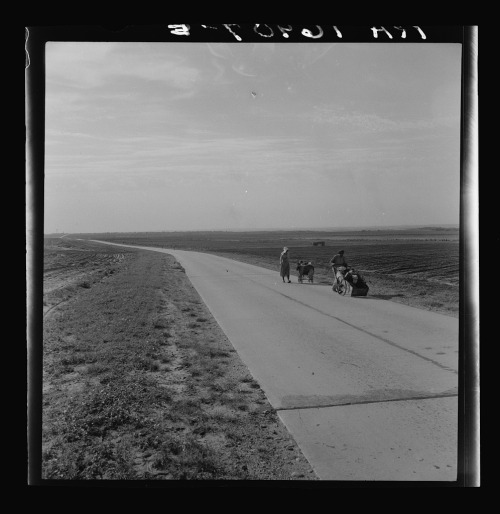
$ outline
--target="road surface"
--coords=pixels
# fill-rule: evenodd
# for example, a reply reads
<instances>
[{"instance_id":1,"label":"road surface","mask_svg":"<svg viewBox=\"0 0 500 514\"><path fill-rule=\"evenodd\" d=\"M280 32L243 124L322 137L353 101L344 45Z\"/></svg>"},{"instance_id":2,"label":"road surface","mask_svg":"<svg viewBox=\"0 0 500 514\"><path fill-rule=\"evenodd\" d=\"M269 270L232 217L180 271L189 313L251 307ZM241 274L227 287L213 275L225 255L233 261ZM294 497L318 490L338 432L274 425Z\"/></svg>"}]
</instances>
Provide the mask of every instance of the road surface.
<instances>
[{"instance_id":1,"label":"road surface","mask_svg":"<svg viewBox=\"0 0 500 514\"><path fill-rule=\"evenodd\" d=\"M294 276L291 284L283 283L277 272L205 253L132 246L171 254L183 265L189 278L262 389L319 477L325 480L396 481L455 481L457 477L458 375L458 319L371 297L343 297L333 293L331 287L317 284L299 284Z\"/></svg>"}]
</instances>

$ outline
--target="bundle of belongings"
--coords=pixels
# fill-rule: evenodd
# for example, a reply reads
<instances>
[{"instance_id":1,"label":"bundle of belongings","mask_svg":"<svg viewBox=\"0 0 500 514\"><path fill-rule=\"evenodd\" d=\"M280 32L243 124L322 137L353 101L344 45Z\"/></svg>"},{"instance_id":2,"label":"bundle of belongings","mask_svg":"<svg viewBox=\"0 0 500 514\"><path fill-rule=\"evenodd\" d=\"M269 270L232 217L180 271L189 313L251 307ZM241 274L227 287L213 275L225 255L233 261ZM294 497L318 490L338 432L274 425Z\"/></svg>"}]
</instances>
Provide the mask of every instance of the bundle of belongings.
<instances>
[{"instance_id":1,"label":"bundle of belongings","mask_svg":"<svg viewBox=\"0 0 500 514\"><path fill-rule=\"evenodd\" d=\"M353 268L348 268L344 274L344 278L352 287L352 291L351 296L366 296L369 289L364 278L358 271Z\"/></svg>"},{"instance_id":2,"label":"bundle of belongings","mask_svg":"<svg viewBox=\"0 0 500 514\"><path fill-rule=\"evenodd\" d=\"M297 270L299 274L298 280L301 284L302 283L305 276L309 277L308 278L308 281L312 283L313 282L314 272L314 266L311 261L307 261L301 260L298 263L296 270Z\"/></svg>"}]
</instances>

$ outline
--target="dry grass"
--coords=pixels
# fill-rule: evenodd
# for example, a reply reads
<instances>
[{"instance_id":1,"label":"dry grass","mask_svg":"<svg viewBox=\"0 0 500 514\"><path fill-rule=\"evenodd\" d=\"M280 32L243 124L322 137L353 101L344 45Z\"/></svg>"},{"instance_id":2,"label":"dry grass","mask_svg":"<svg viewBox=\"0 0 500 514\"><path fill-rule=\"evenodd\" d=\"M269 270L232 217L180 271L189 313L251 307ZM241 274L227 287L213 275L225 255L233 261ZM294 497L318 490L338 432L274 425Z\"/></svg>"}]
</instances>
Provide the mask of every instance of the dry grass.
<instances>
[{"instance_id":1,"label":"dry grass","mask_svg":"<svg viewBox=\"0 0 500 514\"><path fill-rule=\"evenodd\" d=\"M44 327L44 371L42 464L44 479L97 480L165 480L316 479L315 475L256 383L204 305L182 270L170 256L148 252L127 251L116 256L113 249L88 243L59 240L46 249L45 303L53 310L46 312ZM296 448L292 459L287 448L291 443ZM85 282L91 287L73 287Z\"/></svg>"}]
</instances>

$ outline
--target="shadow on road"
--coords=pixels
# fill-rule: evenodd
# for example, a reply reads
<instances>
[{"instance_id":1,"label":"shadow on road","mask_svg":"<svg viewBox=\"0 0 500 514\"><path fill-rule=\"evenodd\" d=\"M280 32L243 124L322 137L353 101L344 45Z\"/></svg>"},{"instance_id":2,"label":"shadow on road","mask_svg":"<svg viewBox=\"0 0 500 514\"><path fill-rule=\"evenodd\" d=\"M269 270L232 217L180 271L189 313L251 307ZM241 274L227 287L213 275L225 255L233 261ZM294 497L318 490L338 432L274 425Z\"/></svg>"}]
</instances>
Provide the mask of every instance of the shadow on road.
<instances>
[{"instance_id":1,"label":"shadow on road","mask_svg":"<svg viewBox=\"0 0 500 514\"><path fill-rule=\"evenodd\" d=\"M292 283L295 283L299 285L318 286L327 286L332 287L332 283L331 282L323 281L318 281L320 282L314 281L316 282L311 283L306 280L305 280L301 283L297 280L296 282L292 281Z\"/></svg>"},{"instance_id":2,"label":"shadow on road","mask_svg":"<svg viewBox=\"0 0 500 514\"><path fill-rule=\"evenodd\" d=\"M405 295L403 294L389 294L391 295L385 294L387 295L379 294L372 294L368 293L368 296L364 297L357 297L360 298L372 298L385 300L389 300L396 297L405 297Z\"/></svg>"}]
</instances>

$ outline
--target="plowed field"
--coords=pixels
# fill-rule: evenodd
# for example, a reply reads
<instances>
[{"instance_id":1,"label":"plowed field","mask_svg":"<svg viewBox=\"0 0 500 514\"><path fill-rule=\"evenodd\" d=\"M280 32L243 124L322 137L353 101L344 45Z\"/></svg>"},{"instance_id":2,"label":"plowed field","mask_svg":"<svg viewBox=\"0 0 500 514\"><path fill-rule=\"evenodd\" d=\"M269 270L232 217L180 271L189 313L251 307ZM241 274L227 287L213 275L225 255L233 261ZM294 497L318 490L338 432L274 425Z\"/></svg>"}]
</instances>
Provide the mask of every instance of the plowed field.
<instances>
[{"instance_id":1,"label":"plowed field","mask_svg":"<svg viewBox=\"0 0 500 514\"><path fill-rule=\"evenodd\" d=\"M333 233L329 232L214 232L103 234L88 234L77 236L125 244L193 250L213 253L278 271L279 256L284 245L289 248L292 273L296 270L294 263L301 259L312 261L315 266L315 282L326 285L332 284L333 276L330 269L329 261L340 249L344 249L347 262L363 274L370 288L368 295L457 317L459 310L459 239L458 229L446 229L430 228L425 229L358 231ZM325 246L313 246L313 241L324 241Z\"/></svg>"}]
</instances>

